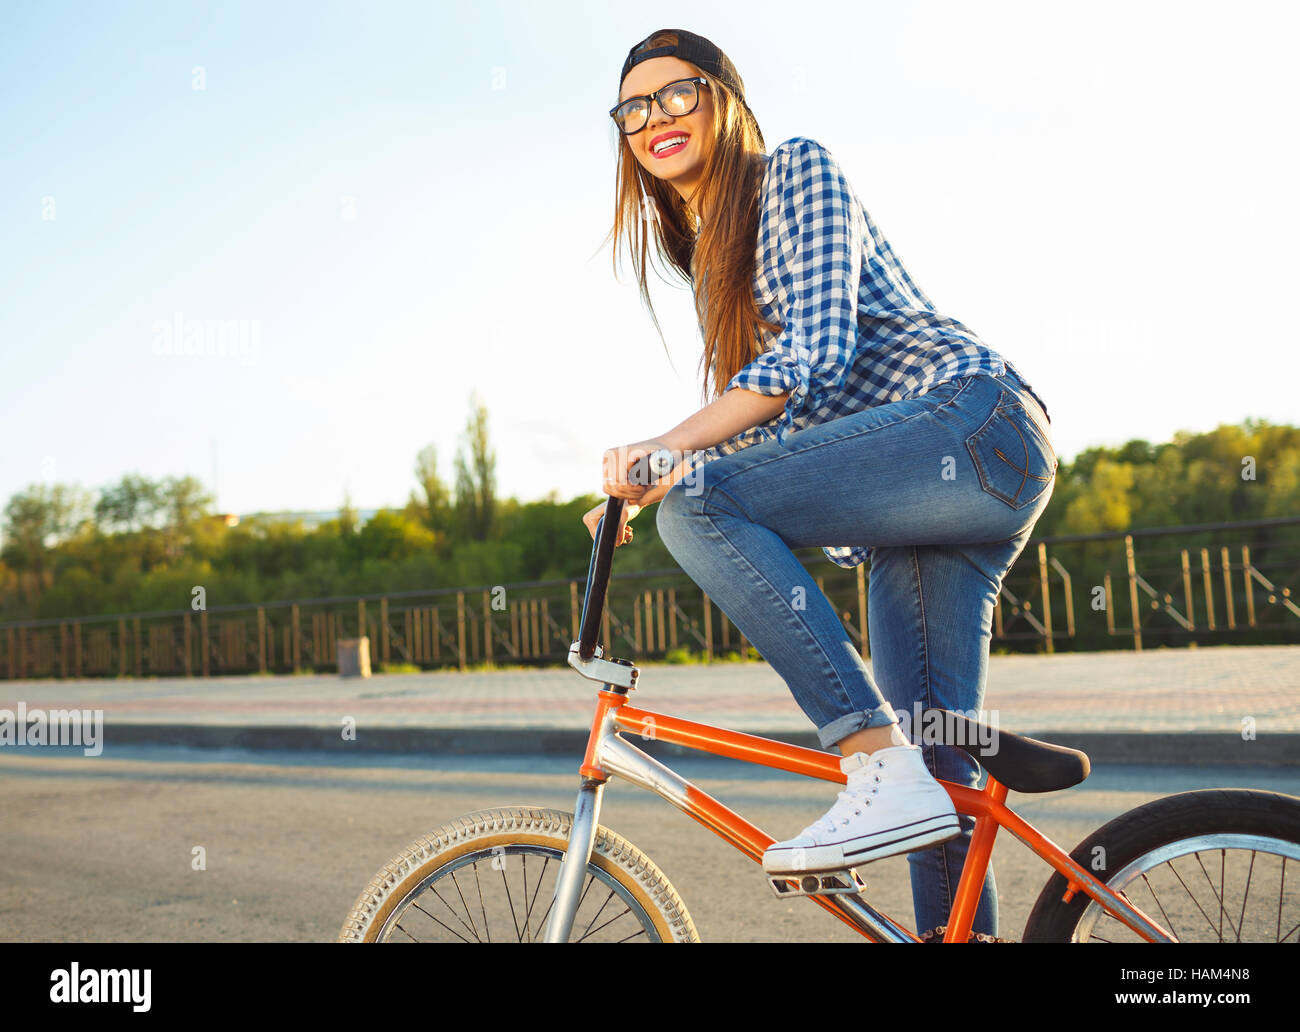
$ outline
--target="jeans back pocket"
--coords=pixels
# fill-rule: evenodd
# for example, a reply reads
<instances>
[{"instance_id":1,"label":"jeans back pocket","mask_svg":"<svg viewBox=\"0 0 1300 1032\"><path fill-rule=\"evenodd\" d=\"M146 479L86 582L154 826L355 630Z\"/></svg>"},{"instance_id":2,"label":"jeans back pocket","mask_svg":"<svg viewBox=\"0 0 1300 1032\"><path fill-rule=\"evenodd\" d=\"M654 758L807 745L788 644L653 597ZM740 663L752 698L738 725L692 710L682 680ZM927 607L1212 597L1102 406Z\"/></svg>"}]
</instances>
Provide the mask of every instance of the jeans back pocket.
<instances>
[{"instance_id":1,"label":"jeans back pocket","mask_svg":"<svg viewBox=\"0 0 1300 1032\"><path fill-rule=\"evenodd\" d=\"M974 463L983 489L1014 509L1021 509L1033 503L1051 486L1058 464L1054 448L1014 393L1002 390L993 412L981 427L965 441Z\"/></svg>"}]
</instances>

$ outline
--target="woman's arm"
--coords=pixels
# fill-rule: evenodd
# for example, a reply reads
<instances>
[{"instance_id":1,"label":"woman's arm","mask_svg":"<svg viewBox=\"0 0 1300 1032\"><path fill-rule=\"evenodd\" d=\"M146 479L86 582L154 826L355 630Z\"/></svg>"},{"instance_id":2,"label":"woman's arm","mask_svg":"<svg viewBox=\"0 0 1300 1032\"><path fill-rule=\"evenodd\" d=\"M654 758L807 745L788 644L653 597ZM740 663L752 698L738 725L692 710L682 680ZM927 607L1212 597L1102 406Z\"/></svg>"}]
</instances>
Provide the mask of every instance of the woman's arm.
<instances>
[{"instance_id":1,"label":"woman's arm","mask_svg":"<svg viewBox=\"0 0 1300 1032\"><path fill-rule=\"evenodd\" d=\"M759 424L768 422L783 410L788 394L767 395L739 388L730 390L658 439L674 453L687 453L711 447ZM688 454L669 475L648 488L634 504L639 509L662 499L671 487L689 473L693 465Z\"/></svg>"},{"instance_id":2,"label":"woman's arm","mask_svg":"<svg viewBox=\"0 0 1300 1032\"><path fill-rule=\"evenodd\" d=\"M789 391L776 395L762 394L747 389L733 388L659 438L674 452L706 449L729 439L744 431L771 420L784 409Z\"/></svg>"}]
</instances>

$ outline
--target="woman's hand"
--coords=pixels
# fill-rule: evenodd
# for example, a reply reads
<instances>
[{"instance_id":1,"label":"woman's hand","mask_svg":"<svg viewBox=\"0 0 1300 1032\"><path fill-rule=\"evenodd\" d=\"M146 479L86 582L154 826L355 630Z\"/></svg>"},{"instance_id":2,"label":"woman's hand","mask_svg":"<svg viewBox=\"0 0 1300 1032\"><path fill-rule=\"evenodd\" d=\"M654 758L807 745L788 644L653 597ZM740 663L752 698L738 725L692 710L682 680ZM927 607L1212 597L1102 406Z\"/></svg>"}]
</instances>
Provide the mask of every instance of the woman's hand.
<instances>
[{"instance_id":1,"label":"woman's hand","mask_svg":"<svg viewBox=\"0 0 1300 1032\"><path fill-rule=\"evenodd\" d=\"M628 525L628 521L640 511L641 506L628 502L622 508L622 517L620 525L620 532L615 543L615 547L632 541L632 527ZM586 513L582 519L595 539L599 521L604 513L607 503L603 502Z\"/></svg>"},{"instance_id":2,"label":"woman's hand","mask_svg":"<svg viewBox=\"0 0 1300 1032\"><path fill-rule=\"evenodd\" d=\"M658 450L671 450L666 442L661 439L652 439L607 450L604 454L602 462L603 485L602 490L609 495L639 502L652 485L637 485L629 482L629 473L631 466L643 457Z\"/></svg>"}]
</instances>

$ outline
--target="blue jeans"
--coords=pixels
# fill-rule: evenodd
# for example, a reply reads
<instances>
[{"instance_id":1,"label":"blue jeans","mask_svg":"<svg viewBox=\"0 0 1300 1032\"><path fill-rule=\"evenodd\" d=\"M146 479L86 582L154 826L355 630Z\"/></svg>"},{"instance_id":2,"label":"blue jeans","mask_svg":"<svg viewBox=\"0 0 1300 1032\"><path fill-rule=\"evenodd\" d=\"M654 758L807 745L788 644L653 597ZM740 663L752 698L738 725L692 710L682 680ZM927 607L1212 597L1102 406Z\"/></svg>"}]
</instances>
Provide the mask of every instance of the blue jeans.
<instances>
[{"instance_id":1,"label":"blue jeans","mask_svg":"<svg viewBox=\"0 0 1300 1032\"><path fill-rule=\"evenodd\" d=\"M656 519L661 538L685 572L714 600L786 683L827 750L856 730L890 725L898 709L912 716L916 706L968 711L982 708L994 606L1004 576L1019 555L1052 493L1057 461L1048 418L1011 371L998 378L983 373L942 383L923 396L871 408L790 434L784 447L771 440L722 456L675 484L659 503ZM871 548L868 614L872 669L868 669L839 616L792 550L809 546L860 546ZM946 923L975 822L962 815L962 836L940 846L908 854L918 932ZM975 760L955 747L920 741L927 767L936 778L977 788L982 774ZM974 922L974 931L997 935L997 890L990 865ZM917 738L914 720L901 724Z\"/></svg>"}]
</instances>

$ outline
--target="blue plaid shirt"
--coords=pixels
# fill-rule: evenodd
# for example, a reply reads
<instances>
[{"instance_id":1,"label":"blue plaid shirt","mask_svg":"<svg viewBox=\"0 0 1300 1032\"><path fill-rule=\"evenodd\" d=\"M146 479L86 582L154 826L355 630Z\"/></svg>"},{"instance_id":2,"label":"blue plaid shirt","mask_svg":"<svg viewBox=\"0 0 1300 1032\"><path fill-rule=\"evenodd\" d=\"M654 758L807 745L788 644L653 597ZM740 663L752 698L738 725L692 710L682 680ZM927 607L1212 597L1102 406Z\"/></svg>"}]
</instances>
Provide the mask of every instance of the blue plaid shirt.
<instances>
[{"instance_id":1,"label":"blue plaid shirt","mask_svg":"<svg viewBox=\"0 0 1300 1032\"><path fill-rule=\"evenodd\" d=\"M796 136L773 149L764 179L757 237L754 295L762 315L785 326L779 335L764 331L764 351L731 378L724 389L744 388L767 396L790 392L783 413L693 456L696 467L745 447L774 438L783 445L790 432L879 405L920 396L946 381L981 373L1001 375L1012 366L960 321L941 315L905 269L856 196L830 152L812 139ZM860 546L828 546L823 549L832 562L850 569L866 562L871 550Z\"/></svg>"}]
</instances>

